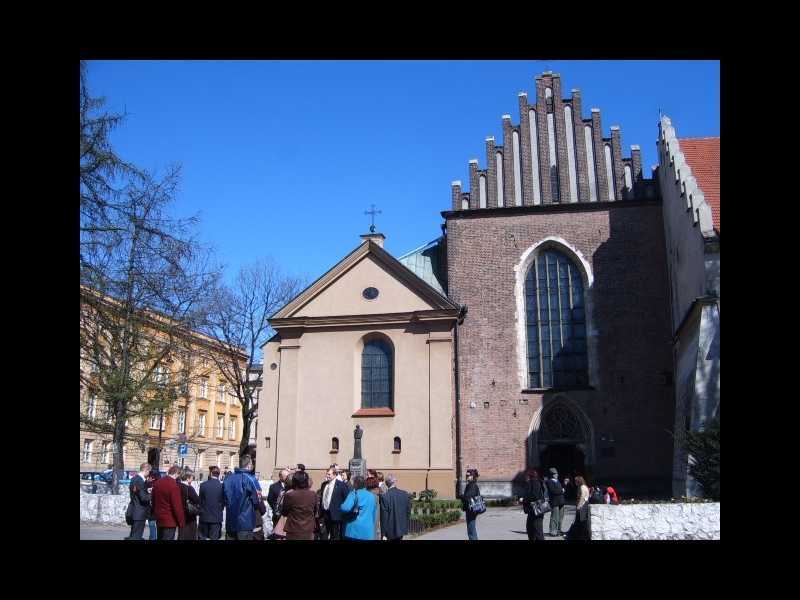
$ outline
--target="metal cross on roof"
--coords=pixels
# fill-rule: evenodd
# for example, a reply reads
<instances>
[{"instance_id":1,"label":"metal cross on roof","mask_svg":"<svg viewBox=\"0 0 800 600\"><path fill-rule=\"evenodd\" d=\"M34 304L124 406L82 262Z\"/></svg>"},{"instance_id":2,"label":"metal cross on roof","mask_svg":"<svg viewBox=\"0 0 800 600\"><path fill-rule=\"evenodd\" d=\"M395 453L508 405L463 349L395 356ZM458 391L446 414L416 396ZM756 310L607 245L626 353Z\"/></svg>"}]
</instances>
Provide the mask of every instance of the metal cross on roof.
<instances>
[{"instance_id":1,"label":"metal cross on roof","mask_svg":"<svg viewBox=\"0 0 800 600\"><path fill-rule=\"evenodd\" d=\"M373 233L375 232L375 228L374 219L376 214L380 214L383 212L379 210L375 210L375 205L372 203L370 211L365 211L364 214L367 215L371 215L371 221L370 232Z\"/></svg>"}]
</instances>

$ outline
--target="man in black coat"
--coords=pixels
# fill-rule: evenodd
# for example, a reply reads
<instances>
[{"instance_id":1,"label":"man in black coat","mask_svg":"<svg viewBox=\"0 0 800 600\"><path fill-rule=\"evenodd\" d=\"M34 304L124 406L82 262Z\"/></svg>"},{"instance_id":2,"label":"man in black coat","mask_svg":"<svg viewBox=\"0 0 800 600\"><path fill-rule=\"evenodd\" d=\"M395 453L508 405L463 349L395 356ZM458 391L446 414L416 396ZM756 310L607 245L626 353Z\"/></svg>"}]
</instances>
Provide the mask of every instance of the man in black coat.
<instances>
[{"instance_id":1,"label":"man in black coat","mask_svg":"<svg viewBox=\"0 0 800 600\"><path fill-rule=\"evenodd\" d=\"M279 473L279 480L270 485L267 497L267 503L270 507L272 511L273 528L277 525L280 515L276 509L277 507L277 500L286 487L285 483L289 473L289 469L282 469Z\"/></svg>"},{"instance_id":2,"label":"man in black coat","mask_svg":"<svg viewBox=\"0 0 800 600\"><path fill-rule=\"evenodd\" d=\"M388 491L380 496L380 513L381 533L390 541L400 541L408 532L411 514L411 501L408 493L396 487L396 477L392 474L388 474L385 481Z\"/></svg>"},{"instance_id":3,"label":"man in black coat","mask_svg":"<svg viewBox=\"0 0 800 600\"><path fill-rule=\"evenodd\" d=\"M151 467L149 463L142 463L140 470L132 479L129 485L130 500L132 511L132 523L129 539L135 539L139 540L143 539L143 533L146 521L150 518L151 500L151 496L147 489L146 480L149 474Z\"/></svg>"},{"instance_id":4,"label":"man in black coat","mask_svg":"<svg viewBox=\"0 0 800 600\"><path fill-rule=\"evenodd\" d=\"M221 535L221 527L223 520L224 499L223 494L223 486L219 479L220 471L216 465L210 468L210 477L200 485L199 491L200 507L198 535L200 539L220 540Z\"/></svg>"},{"instance_id":5,"label":"man in black coat","mask_svg":"<svg viewBox=\"0 0 800 600\"><path fill-rule=\"evenodd\" d=\"M332 540L338 540L342 539L342 524L343 514L340 510L341 505L347 497L350 491L349 487L340 477L334 465L327 471L326 480L322 485L320 490L321 492L320 512L324 520L328 537Z\"/></svg>"},{"instance_id":6,"label":"man in black coat","mask_svg":"<svg viewBox=\"0 0 800 600\"><path fill-rule=\"evenodd\" d=\"M558 478L558 473L556 468L552 467L549 469L550 477L545 483L550 500L552 510L550 517L549 534L553 537L564 535L562 528L564 516L564 508L565 502L564 489Z\"/></svg>"}]
</instances>

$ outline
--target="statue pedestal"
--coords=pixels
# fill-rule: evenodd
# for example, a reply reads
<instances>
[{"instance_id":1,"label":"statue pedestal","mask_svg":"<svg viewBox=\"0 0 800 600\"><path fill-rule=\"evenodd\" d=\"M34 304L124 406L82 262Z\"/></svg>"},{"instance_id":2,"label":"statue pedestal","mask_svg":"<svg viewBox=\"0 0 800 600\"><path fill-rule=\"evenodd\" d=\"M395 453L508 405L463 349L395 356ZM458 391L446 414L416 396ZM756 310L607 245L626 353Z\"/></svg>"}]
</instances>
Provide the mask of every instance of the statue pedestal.
<instances>
[{"instance_id":1,"label":"statue pedestal","mask_svg":"<svg viewBox=\"0 0 800 600\"><path fill-rule=\"evenodd\" d=\"M361 458L354 458L349 461L348 465L348 469L351 474L351 479L357 475L362 477L366 479L367 475L367 470L366 463L365 459Z\"/></svg>"}]
</instances>

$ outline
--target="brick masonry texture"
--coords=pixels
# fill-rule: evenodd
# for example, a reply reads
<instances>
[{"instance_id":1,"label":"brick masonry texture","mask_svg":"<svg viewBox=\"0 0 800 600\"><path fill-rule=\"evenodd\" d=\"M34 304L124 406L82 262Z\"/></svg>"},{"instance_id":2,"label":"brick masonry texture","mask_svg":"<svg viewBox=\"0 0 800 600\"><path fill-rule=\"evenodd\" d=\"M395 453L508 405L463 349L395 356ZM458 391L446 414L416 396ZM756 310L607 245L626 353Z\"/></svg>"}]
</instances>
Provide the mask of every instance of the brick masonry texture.
<instances>
[{"instance_id":1,"label":"brick masonry texture","mask_svg":"<svg viewBox=\"0 0 800 600\"><path fill-rule=\"evenodd\" d=\"M448 290L451 299L468 307L467 315L459 330L460 409L462 469L478 467L482 479L510 481L527 467L527 437L535 411L557 394L522 392L518 376L515 282L515 267L524 251L547 236L558 236L578 250L590 264L595 278L592 290L594 327L598 330L595 364L599 367L591 388L562 393L579 405L591 421L595 435L595 464L587 468L587 475L629 490L668 490L671 476L673 408L670 373L672 368L664 235L659 202L627 204L623 202L599 203L591 210L553 210L543 206L506 213L503 209L447 216ZM613 434L615 458L603 458L601 435Z\"/></svg>"}]
</instances>

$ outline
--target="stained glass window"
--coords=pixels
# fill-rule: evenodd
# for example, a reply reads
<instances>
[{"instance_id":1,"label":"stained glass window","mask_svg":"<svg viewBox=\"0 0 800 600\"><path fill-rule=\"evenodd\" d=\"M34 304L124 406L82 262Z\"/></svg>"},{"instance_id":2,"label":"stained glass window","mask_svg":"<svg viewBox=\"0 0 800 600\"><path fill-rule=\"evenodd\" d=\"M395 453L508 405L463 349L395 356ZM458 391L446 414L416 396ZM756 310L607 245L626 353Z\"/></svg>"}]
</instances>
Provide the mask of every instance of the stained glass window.
<instances>
[{"instance_id":1,"label":"stained glass window","mask_svg":"<svg viewBox=\"0 0 800 600\"><path fill-rule=\"evenodd\" d=\"M365 342L362 354L362 408L378 408L382 407L393 408L393 352L388 342L378 339Z\"/></svg>"},{"instance_id":2,"label":"stained glass window","mask_svg":"<svg viewBox=\"0 0 800 600\"><path fill-rule=\"evenodd\" d=\"M558 388L588 385L585 313L583 294L583 282L578 268L565 255L555 250L549 249L537 255L527 275L525 285L529 383L530 388Z\"/></svg>"}]
</instances>

